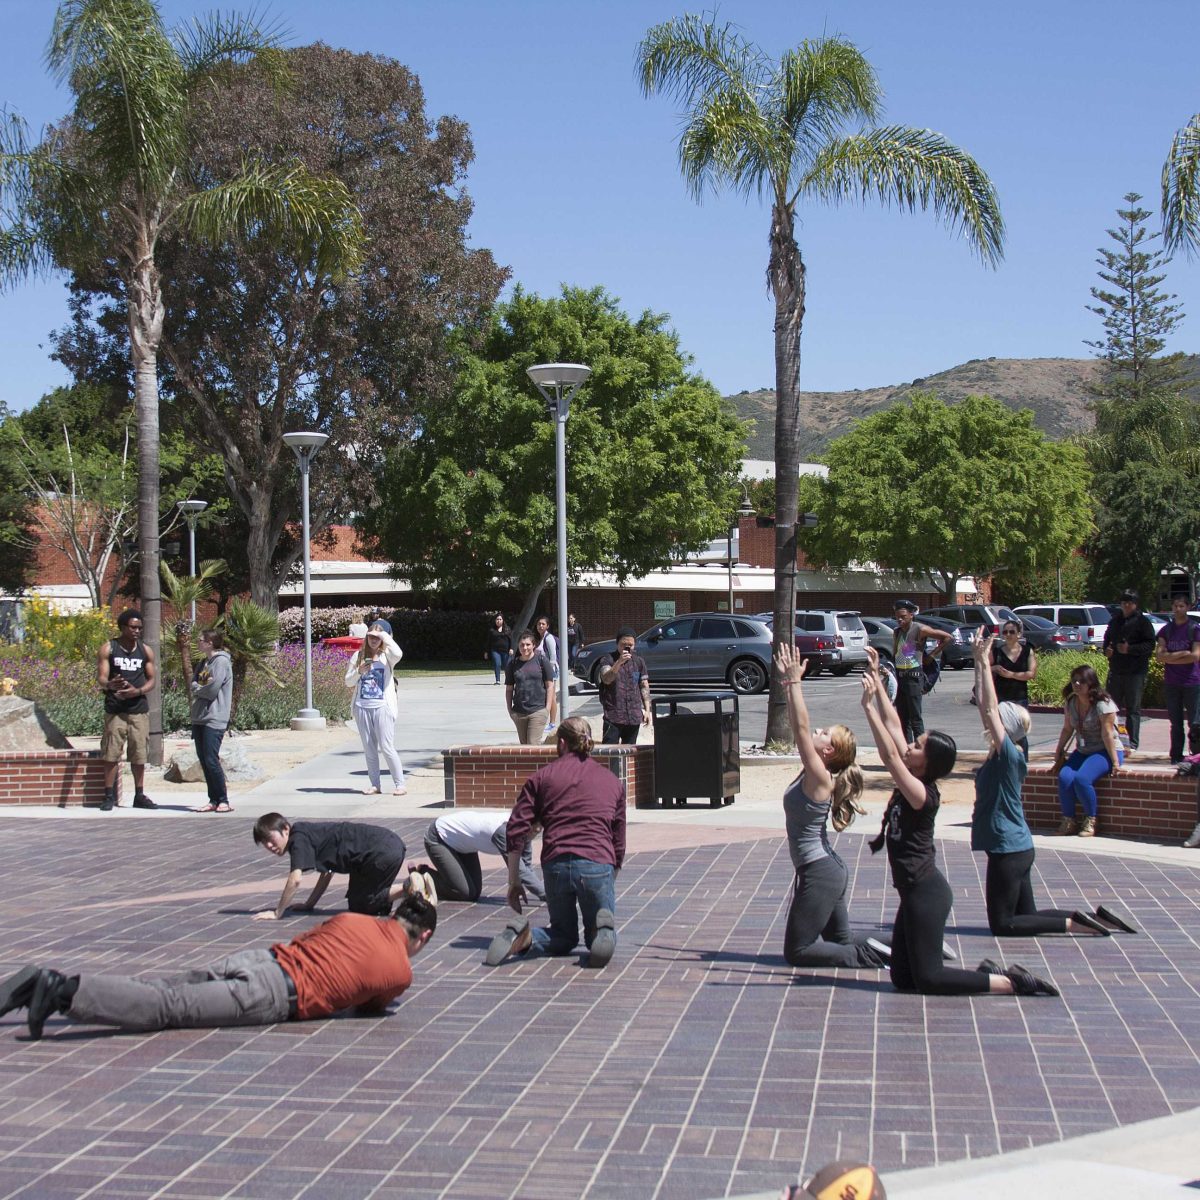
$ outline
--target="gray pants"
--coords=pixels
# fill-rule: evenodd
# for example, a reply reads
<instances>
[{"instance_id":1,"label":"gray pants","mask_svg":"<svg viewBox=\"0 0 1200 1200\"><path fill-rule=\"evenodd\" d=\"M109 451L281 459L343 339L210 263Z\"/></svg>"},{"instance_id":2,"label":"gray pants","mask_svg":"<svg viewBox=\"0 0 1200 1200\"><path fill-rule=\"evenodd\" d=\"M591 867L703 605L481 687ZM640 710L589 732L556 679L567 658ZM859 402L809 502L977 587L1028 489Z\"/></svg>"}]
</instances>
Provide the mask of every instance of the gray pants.
<instances>
[{"instance_id":1,"label":"gray pants","mask_svg":"<svg viewBox=\"0 0 1200 1200\"><path fill-rule=\"evenodd\" d=\"M453 850L439 836L436 819L427 828L424 835L425 850L434 868L435 883L439 899L468 901L473 902L479 899L482 891L482 870L479 854L474 852L464 853ZM520 879L527 893L539 900L545 900L545 892L540 879L532 864L532 845L527 840L519 865ZM507 853L506 826L501 825L492 838L492 844L503 859Z\"/></svg>"},{"instance_id":2,"label":"gray pants","mask_svg":"<svg viewBox=\"0 0 1200 1200\"><path fill-rule=\"evenodd\" d=\"M549 716L549 707L544 707L531 713L523 714L513 711L511 716L518 735L519 743L527 745L542 745Z\"/></svg>"},{"instance_id":3,"label":"gray pants","mask_svg":"<svg viewBox=\"0 0 1200 1200\"><path fill-rule=\"evenodd\" d=\"M389 769L395 790L404 789L403 766L394 744L396 718L385 705L377 708L362 708L355 705L352 711L363 746L369 779L372 787L381 790L380 758L381 754Z\"/></svg>"},{"instance_id":4,"label":"gray pants","mask_svg":"<svg viewBox=\"0 0 1200 1200\"><path fill-rule=\"evenodd\" d=\"M1137 749L1140 741L1140 730L1142 699L1147 673L1128 673L1118 672L1110 669L1105 686L1113 701L1124 715L1129 744L1131 748Z\"/></svg>"},{"instance_id":5,"label":"gray pants","mask_svg":"<svg viewBox=\"0 0 1200 1200\"><path fill-rule=\"evenodd\" d=\"M168 977L147 980L105 975L82 975L67 1016L80 1023L114 1025L127 1030L148 1031L165 1029L275 1024L289 1020L289 1002L286 975L267 948L242 951L203 969Z\"/></svg>"},{"instance_id":6,"label":"gray pants","mask_svg":"<svg viewBox=\"0 0 1200 1200\"><path fill-rule=\"evenodd\" d=\"M838 855L832 854L807 864L797 873L786 925L784 955L789 965L816 967L854 967L877 968L886 965L885 961L866 944L867 934L855 935L850 930L845 896L848 886L848 872Z\"/></svg>"}]
</instances>

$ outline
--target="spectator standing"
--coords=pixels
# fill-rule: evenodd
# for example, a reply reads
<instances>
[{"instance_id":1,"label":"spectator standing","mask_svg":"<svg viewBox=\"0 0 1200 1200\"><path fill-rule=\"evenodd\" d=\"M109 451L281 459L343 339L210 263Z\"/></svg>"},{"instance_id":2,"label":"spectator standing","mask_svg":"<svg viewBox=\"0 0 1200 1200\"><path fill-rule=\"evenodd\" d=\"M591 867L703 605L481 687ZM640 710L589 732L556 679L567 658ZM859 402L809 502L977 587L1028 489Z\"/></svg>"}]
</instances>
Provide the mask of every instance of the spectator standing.
<instances>
[{"instance_id":1,"label":"spectator standing","mask_svg":"<svg viewBox=\"0 0 1200 1200\"><path fill-rule=\"evenodd\" d=\"M1195 737L1195 727L1200 718L1200 623L1189 617L1187 597L1176 596L1172 602L1172 620L1159 631L1155 656L1163 666L1165 700L1170 724L1170 762L1175 765L1181 763L1184 757L1185 727L1188 732L1190 754L1200 753L1200 738Z\"/></svg>"},{"instance_id":2,"label":"spectator standing","mask_svg":"<svg viewBox=\"0 0 1200 1200\"><path fill-rule=\"evenodd\" d=\"M105 793L100 811L111 811L115 805L116 778L122 756L127 751L134 782L133 808L152 809L159 807L144 793L144 776L149 744L149 706L146 697L153 687L157 675L154 651L140 640L143 624L140 611L128 608L117 616L118 637L107 642L100 649L98 659L98 684L104 695L105 715L100 755L105 764Z\"/></svg>"},{"instance_id":3,"label":"spectator standing","mask_svg":"<svg viewBox=\"0 0 1200 1200\"><path fill-rule=\"evenodd\" d=\"M918 607L914 601L902 598L893 604L897 626L893 638L893 656L898 686L895 704L905 739L910 744L914 744L925 729L922 712L925 678L923 663L926 643L930 640L936 641L935 656L952 639L949 633L922 625L914 619Z\"/></svg>"},{"instance_id":4,"label":"spectator standing","mask_svg":"<svg viewBox=\"0 0 1200 1200\"><path fill-rule=\"evenodd\" d=\"M226 778L220 760L220 749L230 721L233 675L230 655L224 648L224 637L222 631L209 629L202 632L199 639L199 650L205 657L194 669L194 678L190 686L191 697L190 718L192 737L207 786L208 803L194 811L226 813L233 811L228 801Z\"/></svg>"},{"instance_id":5,"label":"spectator standing","mask_svg":"<svg viewBox=\"0 0 1200 1200\"><path fill-rule=\"evenodd\" d=\"M573 670L578 653L587 645L582 626L578 623L574 614L569 614L566 633L568 642L568 664Z\"/></svg>"},{"instance_id":6,"label":"spectator standing","mask_svg":"<svg viewBox=\"0 0 1200 1200\"><path fill-rule=\"evenodd\" d=\"M362 793L368 795L381 793L380 757L386 762L393 780L393 795L406 795L402 763L394 744L398 705L393 669L402 657L402 651L392 638L390 628L384 629L386 622L378 619L369 629L360 650L353 656L345 674L345 685L354 689L352 711L364 750L369 783Z\"/></svg>"},{"instance_id":7,"label":"spectator standing","mask_svg":"<svg viewBox=\"0 0 1200 1200\"><path fill-rule=\"evenodd\" d=\"M504 670L513 652L511 632L502 613L497 612L489 629L485 660L490 658L494 671L496 686L501 683Z\"/></svg>"},{"instance_id":8,"label":"spectator standing","mask_svg":"<svg viewBox=\"0 0 1200 1200\"><path fill-rule=\"evenodd\" d=\"M634 630L627 626L618 630L615 654L602 656L599 663L599 695L603 713L603 744L636 744L638 729L651 723L650 681L644 659L635 653L636 637Z\"/></svg>"},{"instance_id":9,"label":"spectator standing","mask_svg":"<svg viewBox=\"0 0 1200 1200\"><path fill-rule=\"evenodd\" d=\"M108 975L66 975L54 970L27 966L0 984L0 1016L15 1008L26 1008L30 1039L40 1040L46 1020L57 1013L79 1023L109 1025L140 1033L164 1029L259 1025L323 1018L350 1007L366 1015L384 1015L388 1004L412 983L410 960L427 944L437 925L437 909L422 896L407 895L398 904L392 919L350 913L340 914L304 932L291 941L264 948L241 951L210 966L166 978L142 979Z\"/></svg>"},{"instance_id":10,"label":"spectator standing","mask_svg":"<svg viewBox=\"0 0 1200 1200\"><path fill-rule=\"evenodd\" d=\"M1155 649L1154 626L1140 609L1138 592L1127 589L1120 597L1121 614L1110 621L1106 629L1103 646L1110 665L1105 686L1108 695L1120 711L1124 711L1129 749L1135 752L1139 747L1142 698L1151 657Z\"/></svg>"},{"instance_id":11,"label":"spectator standing","mask_svg":"<svg viewBox=\"0 0 1200 1200\"><path fill-rule=\"evenodd\" d=\"M349 637L365 638L368 629L368 625L361 613L355 620L350 623L348 630Z\"/></svg>"},{"instance_id":12,"label":"spectator standing","mask_svg":"<svg viewBox=\"0 0 1200 1200\"><path fill-rule=\"evenodd\" d=\"M536 653L533 632L524 629L517 637L517 654L507 663L505 695L507 710L517 730L519 742L528 745L540 745L545 734L550 711L555 692L555 682L550 663L540 654Z\"/></svg>"},{"instance_id":13,"label":"spectator standing","mask_svg":"<svg viewBox=\"0 0 1200 1200\"><path fill-rule=\"evenodd\" d=\"M551 665L553 678L557 683L559 676L558 645L555 636L550 632L548 617L540 616L535 623L535 647L537 652L546 658ZM557 687L555 693L549 700L549 716L546 732L551 732L556 728L557 714Z\"/></svg>"},{"instance_id":14,"label":"spectator standing","mask_svg":"<svg viewBox=\"0 0 1200 1200\"><path fill-rule=\"evenodd\" d=\"M578 945L580 916L589 966L602 967L611 960L616 947L615 914L615 878L625 855L625 790L614 774L591 758L593 744L587 720L571 716L560 726L557 745L558 758L526 781L507 823L508 901L517 914L493 940L484 959L488 966L498 965L511 955L527 954L570 955ZM525 892L518 873L521 856L535 821L543 827L542 863L550 927L531 929L527 918L520 915Z\"/></svg>"},{"instance_id":15,"label":"spectator standing","mask_svg":"<svg viewBox=\"0 0 1200 1200\"><path fill-rule=\"evenodd\" d=\"M1003 643L991 644L990 673L992 677L997 703L1013 703L1029 710L1028 684L1036 675L1038 667L1037 657L1032 648L1022 640L1022 626L1017 621L1005 621L1002 627ZM1027 730L1012 739L1027 761L1029 752Z\"/></svg>"}]
</instances>

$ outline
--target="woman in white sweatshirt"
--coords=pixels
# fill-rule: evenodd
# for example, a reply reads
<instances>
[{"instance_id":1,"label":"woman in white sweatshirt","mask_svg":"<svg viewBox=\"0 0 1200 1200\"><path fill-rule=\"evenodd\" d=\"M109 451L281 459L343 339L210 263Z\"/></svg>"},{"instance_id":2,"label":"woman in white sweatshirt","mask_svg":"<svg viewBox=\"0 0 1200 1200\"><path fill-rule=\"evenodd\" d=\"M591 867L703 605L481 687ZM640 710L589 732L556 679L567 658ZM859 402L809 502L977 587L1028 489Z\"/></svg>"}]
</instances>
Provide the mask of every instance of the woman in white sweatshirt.
<instances>
[{"instance_id":1,"label":"woman in white sweatshirt","mask_svg":"<svg viewBox=\"0 0 1200 1200\"><path fill-rule=\"evenodd\" d=\"M352 711L363 744L370 786L362 790L365 795L381 793L380 756L386 761L394 783L393 795L405 795L402 763L393 744L397 717L397 696L392 669L402 656L402 652L389 633L377 623L368 630L362 647L351 660L345 676L345 685L355 689Z\"/></svg>"}]
</instances>

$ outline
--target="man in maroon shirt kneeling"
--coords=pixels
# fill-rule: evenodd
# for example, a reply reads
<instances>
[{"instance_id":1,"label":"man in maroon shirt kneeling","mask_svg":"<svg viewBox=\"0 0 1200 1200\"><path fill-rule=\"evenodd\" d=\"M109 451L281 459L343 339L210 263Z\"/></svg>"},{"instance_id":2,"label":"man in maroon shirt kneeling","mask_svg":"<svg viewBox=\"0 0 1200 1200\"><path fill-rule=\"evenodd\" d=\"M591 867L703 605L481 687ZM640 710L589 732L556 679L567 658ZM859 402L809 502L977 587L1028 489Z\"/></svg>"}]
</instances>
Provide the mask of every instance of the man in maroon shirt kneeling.
<instances>
[{"instance_id":1,"label":"man in maroon shirt kneeling","mask_svg":"<svg viewBox=\"0 0 1200 1200\"><path fill-rule=\"evenodd\" d=\"M289 1020L319 1019L350 1007L369 1014L379 1014L412 983L411 958L427 944L437 925L437 909L423 896L411 892L402 898L390 919L355 913L342 913L298 935L290 942L259 949L244 950L210 966L171 977L146 980L104 975L68 975L30 965L0 984L0 1015L25 1006L31 1040L40 1040L46 1019L57 1012L79 1023L109 1025L136 1032L178 1028L273 1024Z\"/></svg>"},{"instance_id":2,"label":"man in maroon shirt kneeling","mask_svg":"<svg viewBox=\"0 0 1200 1200\"><path fill-rule=\"evenodd\" d=\"M517 914L493 940L484 959L492 967L517 954L571 955L578 944L580 914L589 967L604 967L615 952L615 878L625 854L625 791L615 775L590 757L593 743L587 720L573 716L558 726L557 759L528 778L507 822L508 902ZM521 853L536 821L544 831L541 857L550 927L531 928L527 917L519 915L526 895L519 876Z\"/></svg>"}]
</instances>

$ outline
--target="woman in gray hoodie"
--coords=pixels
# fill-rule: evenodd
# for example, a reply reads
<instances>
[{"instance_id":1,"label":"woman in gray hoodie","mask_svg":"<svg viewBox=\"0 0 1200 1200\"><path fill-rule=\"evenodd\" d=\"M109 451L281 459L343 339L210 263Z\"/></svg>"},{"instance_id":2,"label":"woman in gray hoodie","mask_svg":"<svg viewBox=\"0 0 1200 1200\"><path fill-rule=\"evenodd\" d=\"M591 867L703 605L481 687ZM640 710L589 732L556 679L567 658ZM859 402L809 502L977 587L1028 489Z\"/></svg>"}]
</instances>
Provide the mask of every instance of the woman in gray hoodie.
<instances>
[{"instance_id":1,"label":"woman in gray hoodie","mask_svg":"<svg viewBox=\"0 0 1200 1200\"><path fill-rule=\"evenodd\" d=\"M226 781L219 757L221 745L230 720L233 675L230 655L224 648L224 637L222 631L209 629L201 633L198 645L204 659L196 665L190 687L191 699L190 717L192 736L208 788L208 803L194 811L227 813L233 811L228 802Z\"/></svg>"}]
</instances>

